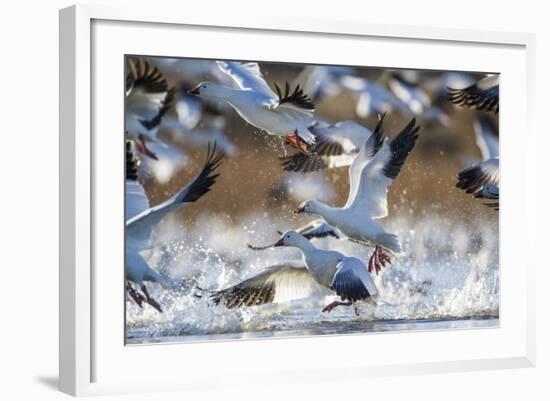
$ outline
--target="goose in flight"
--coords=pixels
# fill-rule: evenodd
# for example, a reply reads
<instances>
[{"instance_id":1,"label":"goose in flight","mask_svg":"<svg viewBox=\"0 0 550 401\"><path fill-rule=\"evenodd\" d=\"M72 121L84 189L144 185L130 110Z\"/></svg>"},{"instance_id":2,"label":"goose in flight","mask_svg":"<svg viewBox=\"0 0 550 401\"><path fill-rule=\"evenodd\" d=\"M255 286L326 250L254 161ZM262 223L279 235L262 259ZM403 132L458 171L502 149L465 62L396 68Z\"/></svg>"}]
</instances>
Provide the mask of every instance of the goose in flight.
<instances>
[{"instance_id":1,"label":"goose in flight","mask_svg":"<svg viewBox=\"0 0 550 401\"><path fill-rule=\"evenodd\" d=\"M230 104L243 119L250 124L265 131L269 134L282 137L306 154L315 141L315 136L308 128L313 122L314 105L299 86L291 90L290 85L286 83L284 91L276 84L277 95L272 91L263 77L257 63L248 63L217 61L219 68L234 81L234 87L208 82L202 82L188 93L202 97L223 100Z\"/></svg>"},{"instance_id":2,"label":"goose in flight","mask_svg":"<svg viewBox=\"0 0 550 401\"><path fill-rule=\"evenodd\" d=\"M392 73L387 83L389 88L396 97L406 104L411 113L416 116L425 121L436 121L445 126L449 125L449 117L440 109L432 104L432 101L429 95L419 86L409 82L400 74Z\"/></svg>"},{"instance_id":3,"label":"goose in flight","mask_svg":"<svg viewBox=\"0 0 550 401\"><path fill-rule=\"evenodd\" d=\"M128 138L134 141L139 152L157 160L157 155L147 147L147 142L156 142L156 133L161 120L171 106L175 93L173 88L168 88L168 83L156 66L143 59L127 58L128 73L126 79L126 97L125 126Z\"/></svg>"},{"instance_id":4,"label":"goose in flight","mask_svg":"<svg viewBox=\"0 0 550 401\"><path fill-rule=\"evenodd\" d=\"M391 142L383 139L383 117L374 132L360 150L349 169L350 187L347 203L342 207L332 207L315 200L309 200L303 203L296 209L294 213L304 213L319 216L330 225L338 230L351 241L375 247L369 261L369 271L378 273L382 267L391 262L391 255L400 253L401 249L396 235L387 233L377 220L388 215L387 200L387 192L388 188L399 173L407 157L416 143L419 129L414 118L409 122Z\"/></svg>"},{"instance_id":5,"label":"goose in flight","mask_svg":"<svg viewBox=\"0 0 550 401\"><path fill-rule=\"evenodd\" d=\"M126 245L125 249L127 290L132 298L140 307L144 301L162 312L160 305L150 295L144 283L146 281L157 282L164 286L171 286L171 280L161 275L150 266L141 254L142 251L151 247L151 236L156 225L168 214L198 200L204 195L209 192L219 174L214 172L220 166L224 153L216 151L216 144L208 150L206 163L200 173L189 183L166 201L153 207L149 207L149 203L141 186L138 181L134 162L128 160L128 156L133 157L127 153L126 202ZM133 287L132 283L138 285L142 295ZM137 212L140 207L143 211Z\"/></svg>"},{"instance_id":6,"label":"goose in flight","mask_svg":"<svg viewBox=\"0 0 550 401\"><path fill-rule=\"evenodd\" d=\"M448 88L448 99L453 103L460 106L467 107L489 112L499 113L499 81L500 79L498 74L488 75L470 86L462 89Z\"/></svg>"},{"instance_id":7,"label":"goose in flight","mask_svg":"<svg viewBox=\"0 0 550 401\"><path fill-rule=\"evenodd\" d=\"M500 179L499 164L499 157L495 157L487 160L482 161L458 173L458 181L456 186L469 194L473 194L477 198L485 198L484 194L496 194L496 198L487 198L490 199L498 199L498 188ZM493 206L491 203L489 206Z\"/></svg>"},{"instance_id":8,"label":"goose in flight","mask_svg":"<svg viewBox=\"0 0 550 401\"><path fill-rule=\"evenodd\" d=\"M389 91L381 85L366 78L349 75L340 77L339 82L341 87L357 97L356 109L355 111L358 117L362 118L366 118L374 113L379 114L390 112L396 110L403 115L408 115L410 111L408 105L402 100Z\"/></svg>"},{"instance_id":9,"label":"goose in flight","mask_svg":"<svg viewBox=\"0 0 550 401\"><path fill-rule=\"evenodd\" d=\"M210 299L216 304L222 304L231 309L245 305L249 306L265 304L274 302L276 295L286 287L296 288L308 294L325 289L340 297L340 301L334 301L323 308L321 312L330 312L335 308L342 305L349 306L359 301L374 303L378 295L378 291L366 267L358 258L348 257L336 251L318 249L307 239L295 231L286 231L272 247L287 246L296 247L301 250L303 264L284 264L272 266L261 273L236 285L212 294ZM356 307L354 312L359 313Z\"/></svg>"},{"instance_id":10,"label":"goose in flight","mask_svg":"<svg viewBox=\"0 0 550 401\"><path fill-rule=\"evenodd\" d=\"M316 137L317 142L311 149L311 154L305 154L301 152L297 152L291 155L280 157L281 163L284 170L287 171L307 173L325 169L335 168L349 166L353 161L359 150L365 144L372 134L371 130L356 122L351 120L329 124L316 123L310 129Z\"/></svg>"},{"instance_id":11,"label":"goose in flight","mask_svg":"<svg viewBox=\"0 0 550 401\"><path fill-rule=\"evenodd\" d=\"M355 74L355 70L353 67L343 66L329 66L307 65L300 73L293 82L293 86L301 86L305 94L311 99L315 100L336 95L340 93L343 89L338 80L343 76L347 76Z\"/></svg>"},{"instance_id":12,"label":"goose in flight","mask_svg":"<svg viewBox=\"0 0 550 401\"><path fill-rule=\"evenodd\" d=\"M300 84L306 94L312 99L317 99L326 96L335 96L342 92L347 92L356 99L356 113L358 117L365 118L374 113L379 114L396 110L403 114L408 114L409 112L407 105L397 98L389 91L377 83L364 77L358 76L356 71L353 67L341 66L307 66L299 75L295 81L295 85Z\"/></svg>"},{"instance_id":13,"label":"goose in flight","mask_svg":"<svg viewBox=\"0 0 550 401\"><path fill-rule=\"evenodd\" d=\"M474 123L474 129L476 136L476 142L480 150L482 157L482 161L476 163L458 173L458 181L456 186L469 194L472 194L476 198L488 199L492 201L485 205L498 209L499 187L500 182L499 161L499 146L495 128L490 120L484 117L480 117Z\"/></svg>"}]
</instances>

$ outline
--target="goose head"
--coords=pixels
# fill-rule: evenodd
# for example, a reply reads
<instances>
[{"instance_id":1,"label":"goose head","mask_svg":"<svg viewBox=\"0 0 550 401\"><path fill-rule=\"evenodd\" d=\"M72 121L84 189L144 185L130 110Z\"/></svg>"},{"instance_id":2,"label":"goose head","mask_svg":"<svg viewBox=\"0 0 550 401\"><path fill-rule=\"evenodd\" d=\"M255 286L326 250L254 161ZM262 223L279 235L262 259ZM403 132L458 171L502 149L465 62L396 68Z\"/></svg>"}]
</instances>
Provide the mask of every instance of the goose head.
<instances>
[{"instance_id":1,"label":"goose head","mask_svg":"<svg viewBox=\"0 0 550 401\"><path fill-rule=\"evenodd\" d=\"M219 97L220 91L222 87L219 85L211 82L205 81L207 82L202 82L192 89L187 92L188 94L197 96L212 97Z\"/></svg>"},{"instance_id":2,"label":"goose head","mask_svg":"<svg viewBox=\"0 0 550 401\"><path fill-rule=\"evenodd\" d=\"M318 214L320 213L322 208L322 204L319 202L315 200L309 200L304 202L297 208L294 211L295 214L300 214L304 213L309 214Z\"/></svg>"},{"instance_id":3,"label":"goose head","mask_svg":"<svg viewBox=\"0 0 550 401\"><path fill-rule=\"evenodd\" d=\"M272 247L291 246L300 248L304 241L308 241L304 237L296 232L297 231L287 231L283 233L281 237Z\"/></svg>"}]
</instances>

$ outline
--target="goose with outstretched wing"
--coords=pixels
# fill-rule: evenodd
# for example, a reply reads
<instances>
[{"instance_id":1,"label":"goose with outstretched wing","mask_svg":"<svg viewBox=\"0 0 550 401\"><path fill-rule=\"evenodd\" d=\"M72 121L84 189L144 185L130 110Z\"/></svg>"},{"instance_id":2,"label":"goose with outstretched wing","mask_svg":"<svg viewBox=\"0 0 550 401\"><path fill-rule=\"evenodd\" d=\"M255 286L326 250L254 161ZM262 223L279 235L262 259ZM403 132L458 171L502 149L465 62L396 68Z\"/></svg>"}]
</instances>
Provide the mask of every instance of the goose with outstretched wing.
<instances>
[{"instance_id":1,"label":"goose with outstretched wing","mask_svg":"<svg viewBox=\"0 0 550 401\"><path fill-rule=\"evenodd\" d=\"M361 147L365 144L372 134L370 129L352 120L348 120L330 124L317 123L309 128L316 137L317 142L311 149L310 155L300 152L280 158L282 166L285 171L308 173L324 169L328 169L348 166L352 163Z\"/></svg>"},{"instance_id":2,"label":"goose with outstretched wing","mask_svg":"<svg viewBox=\"0 0 550 401\"><path fill-rule=\"evenodd\" d=\"M303 203L296 209L294 213L305 213L319 216L327 223L340 231L350 240L363 244L374 247L374 251L369 260L369 271L379 271L384 266L391 261L391 255L398 254L401 250L397 236L386 232L382 226L377 220L388 215L387 200L387 194L388 188L399 173L406 159L416 143L419 128L413 118L390 143L383 139L383 116L371 136L359 152L349 169L350 187L347 203L342 207L332 207L315 200L309 200Z\"/></svg>"},{"instance_id":3,"label":"goose with outstretched wing","mask_svg":"<svg viewBox=\"0 0 550 401\"><path fill-rule=\"evenodd\" d=\"M263 76L257 63L246 63L227 61L217 61L219 68L232 79L234 83L233 87L209 82L202 82L188 93L206 98L222 100L230 104L243 119L250 124L267 132L268 134L283 137L306 154L315 142L315 137L308 127L313 123L314 105L299 86L292 88L286 83L283 90L279 85L275 84L277 94L270 88Z\"/></svg>"},{"instance_id":4,"label":"goose with outstretched wing","mask_svg":"<svg viewBox=\"0 0 550 401\"><path fill-rule=\"evenodd\" d=\"M335 307L354 305L356 314L360 314L355 302L362 301L375 303L379 292L366 267L359 259L348 257L336 251L318 249L306 238L295 231L286 231L272 247L286 246L298 248L302 254L302 263L286 263L272 266L257 275L231 287L212 293L211 298L215 304L222 304L229 308L258 305L275 302L280 292L292 293L293 298L303 298L316 293L325 293L337 295L340 299L325 306L321 312L331 312Z\"/></svg>"},{"instance_id":5,"label":"goose with outstretched wing","mask_svg":"<svg viewBox=\"0 0 550 401\"><path fill-rule=\"evenodd\" d=\"M200 173L189 183L166 201L153 207L147 207L149 203L135 173L135 164L132 160L128 161L128 157L132 157L131 149L127 153L127 163L131 168L127 169L126 184L126 248L125 246L127 290L132 299L140 306L145 301L158 310L163 311L160 306L149 294L144 282L148 281L157 282L165 286L173 284L170 279L160 274L150 266L140 253L151 246L151 238L153 231L158 223L169 214L174 211L182 208L196 201L209 192L219 175L216 171L220 165L224 154L216 151L215 145L209 149L206 162ZM143 294L142 295L133 287L132 283L137 285ZM137 208L147 206L140 212L136 213Z\"/></svg>"}]
</instances>

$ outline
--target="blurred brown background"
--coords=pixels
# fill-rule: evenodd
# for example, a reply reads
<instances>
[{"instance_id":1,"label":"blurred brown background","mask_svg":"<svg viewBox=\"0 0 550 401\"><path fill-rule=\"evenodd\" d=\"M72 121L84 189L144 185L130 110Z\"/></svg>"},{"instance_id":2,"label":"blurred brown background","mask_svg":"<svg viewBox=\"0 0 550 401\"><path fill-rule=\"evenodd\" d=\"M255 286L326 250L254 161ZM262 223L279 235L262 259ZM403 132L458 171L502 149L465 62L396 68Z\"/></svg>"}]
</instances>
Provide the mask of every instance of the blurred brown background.
<instances>
[{"instance_id":1,"label":"blurred brown background","mask_svg":"<svg viewBox=\"0 0 550 401\"><path fill-rule=\"evenodd\" d=\"M496 222L499 214L455 187L457 173L462 169L461 160L478 160L481 156L475 142L473 123L476 113L482 113L498 122L494 115L458 107L443 99L433 103L449 115L449 125L445 126L435 121L427 121L417 118L417 122L421 127L419 140L394 183L390 188L388 198L390 214L386 219L391 219L393 214L409 214L413 216L424 216L433 213L466 223L480 217ZM295 218L291 212L299 203L277 191L281 177L285 174L280 165L279 156L289 153L296 152L277 137L270 136L246 123L232 109L224 113L227 123L225 132L239 148L239 153L233 158L226 157L219 171L221 175L210 193L193 206L177 213L188 224L192 224L199 213L216 213L224 216L229 220L260 210L273 214L287 215L290 222ZM152 179L146 180L145 187L153 205L163 201L188 182L198 173L206 157L206 149L180 144L193 162L182 169L166 184L160 184ZM344 92L335 96L324 97L316 102L316 115L334 122L351 119L371 129L375 126L378 117L374 114L365 119L359 118L355 112L356 98ZM274 89L274 82L293 82L305 66L260 62L260 67L268 84ZM335 196L330 202L334 206L343 205L347 199L348 189L348 167L323 171L323 178L332 186ZM391 138L414 116L392 111L385 118L385 134ZM356 68L357 74L383 84L384 68ZM178 87L182 84L177 75L161 68L171 84ZM469 74L477 80L484 74ZM165 134L162 129L159 133L160 138ZM299 221L304 222L311 219L306 217Z\"/></svg>"}]
</instances>

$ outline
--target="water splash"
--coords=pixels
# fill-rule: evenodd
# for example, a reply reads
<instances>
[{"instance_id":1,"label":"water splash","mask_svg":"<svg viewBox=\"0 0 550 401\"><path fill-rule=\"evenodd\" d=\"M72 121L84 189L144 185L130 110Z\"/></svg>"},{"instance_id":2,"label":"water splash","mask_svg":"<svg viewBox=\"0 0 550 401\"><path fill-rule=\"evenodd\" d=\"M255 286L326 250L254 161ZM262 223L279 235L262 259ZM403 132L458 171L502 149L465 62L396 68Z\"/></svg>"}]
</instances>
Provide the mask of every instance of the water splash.
<instances>
[{"instance_id":1,"label":"water splash","mask_svg":"<svg viewBox=\"0 0 550 401\"><path fill-rule=\"evenodd\" d=\"M254 336L274 336L287 334L340 333L359 331L386 330L382 322L405 322L413 320L440 320L499 317L498 223L489 224L485 221L466 226L459 221L434 215L413 219L409 216L396 217L385 224L387 230L399 236L404 252L400 258L374 278L380 293L380 301L377 307L362 305L362 316L357 317L352 308L338 308L329 314L319 312L333 298L320 296L256 307L228 310L221 306L210 305L207 291L225 288L260 272L267 266L285 261L300 259L299 251L291 248L280 248L259 252L251 251L245 246L249 242L257 244L271 243L277 238L276 229L285 230L293 227L286 215L272 216L263 213L246 216L240 222L232 222L229 218L202 214L193 226L184 228L176 219L167 219L157 228L157 242L164 245L154 248L146 257L151 265L161 272L181 282L177 289L166 290L154 284L150 285L152 295L163 305L164 313L160 314L151 308L140 309L132 303L127 303L127 325L130 342L141 342L153 338L159 341L178 341L230 334L239 338ZM322 249L332 249L367 260L371 249L348 241L326 238L315 242Z\"/></svg>"}]
</instances>

